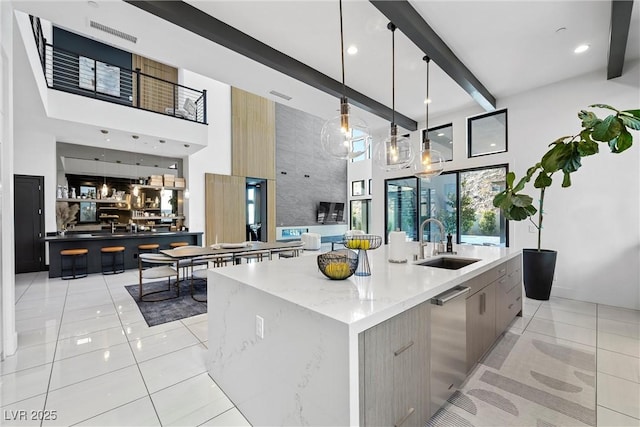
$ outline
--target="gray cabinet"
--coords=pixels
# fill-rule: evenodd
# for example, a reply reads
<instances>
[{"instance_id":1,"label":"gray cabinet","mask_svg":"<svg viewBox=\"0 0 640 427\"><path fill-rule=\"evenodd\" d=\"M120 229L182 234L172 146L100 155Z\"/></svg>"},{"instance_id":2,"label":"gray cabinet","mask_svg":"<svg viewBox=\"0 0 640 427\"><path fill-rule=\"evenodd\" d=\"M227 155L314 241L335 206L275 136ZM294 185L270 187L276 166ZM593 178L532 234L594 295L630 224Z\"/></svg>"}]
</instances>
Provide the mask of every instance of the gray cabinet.
<instances>
[{"instance_id":1,"label":"gray cabinet","mask_svg":"<svg viewBox=\"0 0 640 427\"><path fill-rule=\"evenodd\" d=\"M509 325L513 320L522 310L522 280L521 255L507 262L507 275L501 281L496 289L496 331L497 335L501 334Z\"/></svg>"},{"instance_id":2,"label":"gray cabinet","mask_svg":"<svg viewBox=\"0 0 640 427\"><path fill-rule=\"evenodd\" d=\"M495 340L496 334L495 298L497 280L482 289L467 299L466 303L467 335L467 372L471 371L476 363L491 346Z\"/></svg>"},{"instance_id":3,"label":"gray cabinet","mask_svg":"<svg viewBox=\"0 0 640 427\"><path fill-rule=\"evenodd\" d=\"M360 424L364 426L423 426L429 417L429 324L430 306L428 302L419 305L361 333L359 338L360 368Z\"/></svg>"}]
</instances>

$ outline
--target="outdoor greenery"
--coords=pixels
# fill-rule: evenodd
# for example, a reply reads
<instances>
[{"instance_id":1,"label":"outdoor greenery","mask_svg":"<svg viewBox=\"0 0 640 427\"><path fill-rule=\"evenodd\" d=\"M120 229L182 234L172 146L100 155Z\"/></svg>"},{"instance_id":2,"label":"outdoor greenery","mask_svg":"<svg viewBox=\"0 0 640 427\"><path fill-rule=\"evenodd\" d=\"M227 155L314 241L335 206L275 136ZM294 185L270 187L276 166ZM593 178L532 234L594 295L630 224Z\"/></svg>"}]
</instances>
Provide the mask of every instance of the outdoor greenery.
<instances>
[{"instance_id":1,"label":"outdoor greenery","mask_svg":"<svg viewBox=\"0 0 640 427\"><path fill-rule=\"evenodd\" d=\"M537 249L541 251L541 237L543 226L545 190L553 184L552 176L557 172L562 172L563 176L562 183L562 188L571 186L571 174L577 171L581 166L581 158L599 153L599 143L606 143L612 153L621 153L632 146L633 138L629 130L640 130L640 109L620 111L608 105L600 104L595 104L588 107L609 110L615 112L603 119L598 118L593 112L583 110L578 113L578 117L581 121L582 129L574 136L564 136L551 143L550 148L542 157L540 161L528 169L525 175L516 183L515 173L509 172L506 178L506 189L494 196L493 205L501 209L507 219L519 221L529 219L537 229L538 233ZM534 177L534 187L540 190L539 204L537 208L533 206L533 197L522 193L526 185ZM537 223L531 218L538 213Z\"/></svg>"},{"instance_id":2,"label":"outdoor greenery","mask_svg":"<svg viewBox=\"0 0 640 427\"><path fill-rule=\"evenodd\" d=\"M482 235L492 235L496 234L496 215L495 211L487 210L482 213L482 216L479 222L479 228Z\"/></svg>"}]
</instances>

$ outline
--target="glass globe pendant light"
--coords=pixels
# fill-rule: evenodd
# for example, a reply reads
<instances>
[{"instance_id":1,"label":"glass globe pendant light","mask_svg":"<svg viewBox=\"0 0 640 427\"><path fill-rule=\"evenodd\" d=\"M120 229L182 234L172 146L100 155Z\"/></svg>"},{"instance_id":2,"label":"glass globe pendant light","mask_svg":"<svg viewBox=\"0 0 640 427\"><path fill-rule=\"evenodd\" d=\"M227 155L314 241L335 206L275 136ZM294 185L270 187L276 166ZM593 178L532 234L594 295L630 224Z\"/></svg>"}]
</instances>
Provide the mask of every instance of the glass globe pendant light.
<instances>
[{"instance_id":1,"label":"glass globe pendant light","mask_svg":"<svg viewBox=\"0 0 640 427\"><path fill-rule=\"evenodd\" d=\"M411 143L409 139L403 136L398 136L398 130L395 121L395 34L396 26L390 22L387 27L392 32L392 120L390 124L390 132L389 137L382 142L378 144L374 153L374 161L378 167L386 171L390 171L404 169L410 167L414 158L414 151Z\"/></svg>"},{"instance_id":2,"label":"glass globe pendant light","mask_svg":"<svg viewBox=\"0 0 640 427\"><path fill-rule=\"evenodd\" d=\"M429 124L428 120L429 116L429 105L430 101L429 94L429 68L430 58L424 55L423 60L427 63L426 110L425 130L422 135L421 148L421 152L413 166L415 176L420 178L427 179L440 175L444 169L444 159L442 154L438 151L431 148L431 142L429 138Z\"/></svg>"},{"instance_id":3,"label":"glass globe pendant light","mask_svg":"<svg viewBox=\"0 0 640 427\"><path fill-rule=\"evenodd\" d=\"M321 132L321 143L324 151L334 158L343 159L350 159L358 157L366 152L371 142L371 136L368 126L365 121L360 118L349 113L349 108L348 100L346 96L344 54L344 44L342 14L342 0L339 1L340 15L341 64L342 68L342 95L340 105L340 114L330 119L324 123Z\"/></svg>"}]
</instances>

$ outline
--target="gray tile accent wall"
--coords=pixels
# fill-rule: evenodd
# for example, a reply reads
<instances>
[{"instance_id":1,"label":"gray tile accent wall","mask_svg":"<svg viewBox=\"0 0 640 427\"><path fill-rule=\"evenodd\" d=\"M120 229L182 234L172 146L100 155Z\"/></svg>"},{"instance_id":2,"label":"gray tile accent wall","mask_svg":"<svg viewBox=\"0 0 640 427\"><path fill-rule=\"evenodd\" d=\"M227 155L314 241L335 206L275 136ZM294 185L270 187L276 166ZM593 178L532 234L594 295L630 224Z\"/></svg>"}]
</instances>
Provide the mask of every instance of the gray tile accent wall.
<instances>
[{"instance_id":1,"label":"gray tile accent wall","mask_svg":"<svg viewBox=\"0 0 640 427\"><path fill-rule=\"evenodd\" d=\"M323 151L320 141L320 134L324 121L320 118L292 108L276 103L276 226L317 225L316 219L318 202L345 202L345 222L347 219L347 161L332 158Z\"/></svg>"}]
</instances>

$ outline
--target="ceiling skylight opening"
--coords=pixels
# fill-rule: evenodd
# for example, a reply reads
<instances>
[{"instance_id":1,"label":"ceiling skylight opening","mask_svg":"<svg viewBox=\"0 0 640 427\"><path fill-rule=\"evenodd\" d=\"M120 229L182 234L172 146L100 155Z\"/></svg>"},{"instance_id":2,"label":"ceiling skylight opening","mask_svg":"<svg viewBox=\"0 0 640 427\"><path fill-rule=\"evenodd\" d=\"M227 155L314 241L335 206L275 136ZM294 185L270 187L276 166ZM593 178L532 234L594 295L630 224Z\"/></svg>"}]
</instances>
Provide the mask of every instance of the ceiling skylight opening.
<instances>
[{"instance_id":1,"label":"ceiling skylight opening","mask_svg":"<svg viewBox=\"0 0 640 427\"><path fill-rule=\"evenodd\" d=\"M589 48L590 46L587 44L581 44L574 49L574 53L578 54L586 52Z\"/></svg>"},{"instance_id":2,"label":"ceiling skylight opening","mask_svg":"<svg viewBox=\"0 0 640 427\"><path fill-rule=\"evenodd\" d=\"M354 45L350 45L347 50L347 52L349 55L353 55L357 54L358 50L357 46Z\"/></svg>"}]
</instances>

